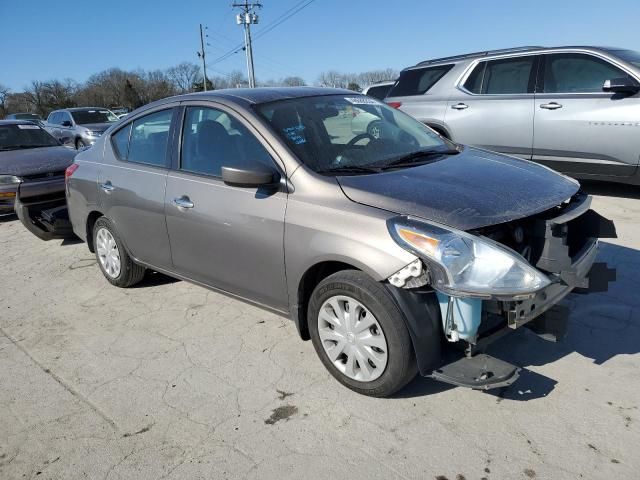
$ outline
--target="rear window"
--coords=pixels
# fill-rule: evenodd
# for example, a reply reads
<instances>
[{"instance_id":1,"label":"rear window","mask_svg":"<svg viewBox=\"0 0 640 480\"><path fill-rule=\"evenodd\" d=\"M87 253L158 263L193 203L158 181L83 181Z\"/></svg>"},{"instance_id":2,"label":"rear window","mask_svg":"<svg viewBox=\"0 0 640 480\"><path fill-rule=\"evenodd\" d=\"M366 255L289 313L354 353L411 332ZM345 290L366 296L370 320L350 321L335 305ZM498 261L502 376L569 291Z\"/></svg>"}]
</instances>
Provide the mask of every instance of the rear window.
<instances>
[{"instance_id":1,"label":"rear window","mask_svg":"<svg viewBox=\"0 0 640 480\"><path fill-rule=\"evenodd\" d=\"M411 69L401 72L398 81L388 94L389 97L422 95L431 89L454 65L441 65L439 66Z\"/></svg>"},{"instance_id":2,"label":"rear window","mask_svg":"<svg viewBox=\"0 0 640 480\"><path fill-rule=\"evenodd\" d=\"M393 83L388 85L384 85L374 86L370 87L367 91L367 95L382 101L387 95L387 94L393 86Z\"/></svg>"}]
</instances>

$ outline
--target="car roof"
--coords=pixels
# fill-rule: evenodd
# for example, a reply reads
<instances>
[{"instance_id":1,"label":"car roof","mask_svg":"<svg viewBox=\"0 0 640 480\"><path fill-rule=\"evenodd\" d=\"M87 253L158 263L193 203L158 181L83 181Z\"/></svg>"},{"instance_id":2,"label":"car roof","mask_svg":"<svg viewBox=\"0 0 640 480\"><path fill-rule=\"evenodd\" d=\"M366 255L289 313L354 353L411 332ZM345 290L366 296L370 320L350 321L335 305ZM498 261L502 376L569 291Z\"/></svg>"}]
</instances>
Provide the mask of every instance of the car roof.
<instances>
[{"instance_id":1,"label":"car roof","mask_svg":"<svg viewBox=\"0 0 640 480\"><path fill-rule=\"evenodd\" d=\"M2 119L4 120L0 120L0 125L26 125L24 124L31 125L38 125L36 124L38 123L33 120L23 119Z\"/></svg>"},{"instance_id":2,"label":"car roof","mask_svg":"<svg viewBox=\"0 0 640 480\"><path fill-rule=\"evenodd\" d=\"M588 50L609 51L620 50L620 48L599 46L575 45L573 46L558 46L554 47L532 46L517 47L504 49L480 51L471 53L431 59L423 61L404 70L431 65L455 62L465 60L472 60L483 57L488 57L513 53L525 53L541 51L547 52L569 50Z\"/></svg>"},{"instance_id":3,"label":"car roof","mask_svg":"<svg viewBox=\"0 0 640 480\"><path fill-rule=\"evenodd\" d=\"M252 88L224 89L180 95L167 98L150 104L144 107L152 106L170 102L192 100L218 100L222 99L236 103L247 105L267 103L274 101L317 96L330 95L362 95L360 93L345 89L322 87L258 87Z\"/></svg>"}]
</instances>

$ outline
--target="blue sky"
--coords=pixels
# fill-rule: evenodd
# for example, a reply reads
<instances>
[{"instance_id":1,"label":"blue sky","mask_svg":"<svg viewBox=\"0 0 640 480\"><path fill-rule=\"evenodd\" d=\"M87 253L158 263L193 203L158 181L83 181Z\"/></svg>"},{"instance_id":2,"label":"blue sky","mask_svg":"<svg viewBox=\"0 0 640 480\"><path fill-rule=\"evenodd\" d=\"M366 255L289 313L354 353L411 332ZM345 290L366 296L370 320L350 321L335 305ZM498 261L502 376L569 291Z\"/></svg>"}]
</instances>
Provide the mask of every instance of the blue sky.
<instances>
[{"instance_id":1,"label":"blue sky","mask_svg":"<svg viewBox=\"0 0 640 480\"><path fill-rule=\"evenodd\" d=\"M640 0L597 1L501 0L443 2L411 0L315 0L307 8L255 41L256 75L261 80L299 74L309 82L315 81L319 72L330 69L355 72L388 67L400 69L423 59L487 49L524 45L597 44L640 50L640 38L637 33L640 16ZM209 26L208 57L212 61L242 41L242 28L236 24L231 0L112 0L105 2L38 0L0 0L1 83L19 92L34 79L70 78L82 82L90 75L109 67L163 69L183 61L197 61L195 54L199 47L198 23ZM264 0L259 23L254 29L255 34L301 0ZM240 52L221 62L210 66L209 75L245 68L244 52Z\"/></svg>"}]
</instances>

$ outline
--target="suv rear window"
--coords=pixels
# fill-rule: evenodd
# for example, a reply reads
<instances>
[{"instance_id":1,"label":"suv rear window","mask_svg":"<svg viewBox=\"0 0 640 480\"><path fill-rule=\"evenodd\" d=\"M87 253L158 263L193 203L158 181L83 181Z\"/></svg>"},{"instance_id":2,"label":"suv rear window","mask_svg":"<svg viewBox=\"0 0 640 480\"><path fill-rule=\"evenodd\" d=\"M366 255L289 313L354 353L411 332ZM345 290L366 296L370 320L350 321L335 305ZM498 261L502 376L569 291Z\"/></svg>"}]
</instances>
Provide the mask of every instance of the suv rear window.
<instances>
[{"instance_id":1,"label":"suv rear window","mask_svg":"<svg viewBox=\"0 0 640 480\"><path fill-rule=\"evenodd\" d=\"M388 94L387 97L421 95L425 93L437 83L454 65L442 65L438 66L412 69L401 72L398 81Z\"/></svg>"},{"instance_id":2,"label":"suv rear window","mask_svg":"<svg viewBox=\"0 0 640 480\"><path fill-rule=\"evenodd\" d=\"M387 95L390 90L393 86L393 84L388 84L390 85L385 85L373 86L368 89L366 95L370 96L379 100L383 100Z\"/></svg>"}]
</instances>

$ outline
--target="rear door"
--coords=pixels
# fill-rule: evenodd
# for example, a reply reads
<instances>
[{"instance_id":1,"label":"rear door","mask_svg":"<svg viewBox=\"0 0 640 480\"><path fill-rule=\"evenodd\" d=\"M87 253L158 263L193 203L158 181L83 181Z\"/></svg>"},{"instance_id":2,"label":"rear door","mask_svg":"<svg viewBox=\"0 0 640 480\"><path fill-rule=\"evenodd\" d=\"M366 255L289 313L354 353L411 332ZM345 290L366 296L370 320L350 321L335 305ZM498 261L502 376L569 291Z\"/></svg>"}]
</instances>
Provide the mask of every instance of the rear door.
<instances>
[{"instance_id":1,"label":"rear door","mask_svg":"<svg viewBox=\"0 0 640 480\"><path fill-rule=\"evenodd\" d=\"M214 104L188 104L184 109L180 161L168 176L165 202L167 225L170 237L173 262L175 270L186 277L280 310L285 310L288 304L284 267L284 219L287 200L287 192L250 188L243 188L226 185L221 178L221 166L246 166L256 163L263 163L277 168L284 173L282 165L276 162L275 152L267 145L249 123L227 107Z\"/></svg>"},{"instance_id":2,"label":"rear door","mask_svg":"<svg viewBox=\"0 0 640 480\"><path fill-rule=\"evenodd\" d=\"M422 122L431 126L442 126L445 115L446 104L451 88L451 84L447 82L448 75L454 67L453 63L441 65L424 66L407 69L402 71L397 81L388 93L385 102L398 108Z\"/></svg>"},{"instance_id":3,"label":"rear door","mask_svg":"<svg viewBox=\"0 0 640 480\"><path fill-rule=\"evenodd\" d=\"M622 176L633 175L638 165L640 150L640 136L638 132L638 121L640 117L640 93L632 96L603 92L602 87L606 80L631 76L625 71L608 60L589 53L572 52L545 55L538 82L541 86L535 96L535 133L533 159L557 170L572 174L588 174Z\"/></svg>"},{"instance_id":4,"label":"rear door","mask_svg":"<svg viewBox=\"0 0 640 480\"><path fill-rule=\"evenodd\" d=\"M537 60L536 55L529 55L476 62L463 78L461 82L449 99L445 115L445 122L453 141L514 155L527 159L531 159L533 138L534 94Z\"/></svg>"},{"instance_id":5,"label":"rear door","mask_svg":"<svg viewBox=\"0 0 640 480\"><path fill-rule=\"evenodd\" d=\"M164 210L164 198L168 168L170 163L169 140L173 132L175 105L165 105L136 118L114 132L106 142L104 160L98 175L99 205L104 214L111 220L130 254L137 260L155 267L167 269L171 268L171 257Z\"/></svg>"}]
</instances>

